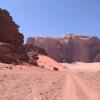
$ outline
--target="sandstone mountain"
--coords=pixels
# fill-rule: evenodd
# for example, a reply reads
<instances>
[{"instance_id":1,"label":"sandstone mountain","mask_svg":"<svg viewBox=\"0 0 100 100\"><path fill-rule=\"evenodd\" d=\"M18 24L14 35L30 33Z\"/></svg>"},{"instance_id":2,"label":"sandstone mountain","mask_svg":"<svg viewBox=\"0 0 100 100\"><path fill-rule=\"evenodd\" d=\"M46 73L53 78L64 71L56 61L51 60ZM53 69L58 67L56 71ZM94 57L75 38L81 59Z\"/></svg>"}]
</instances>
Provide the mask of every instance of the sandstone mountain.
<instances>
[{"instance_id":1,"label":"sandstone mountain","mask_svg":"<svg viewBox=\"0 0 100 100\"><path fill-rule=\"evenodd\" d=\"M24 39L24 37L22 33L20 33L18 29L19 27L13 20L8 11L4 10L5 9L0 9L0 62L9 63L17 63L21 61L26 61L24 62L28 61L28 57L25 51L25 49L23 45Z\"/></svg>"},{"instance_id":2,"label":"sandstone mountain","mask_svg":"<svg viewBox=\"0 0 100 100\"><path fill-rule=\"evenodd\" d=\"M69 62L69 63L78 61L83 62L89 62L100 61L100 42L99 38L95 37L83 36L81 36L70 34L68 35L67 35L60 37L55 38L53 37L37 37L33 38L31 37L27 39L27 44L31 45L29 44L35 45L42 48L46 51L48 56L59 62Z\"/></svg>"}]
</instances>

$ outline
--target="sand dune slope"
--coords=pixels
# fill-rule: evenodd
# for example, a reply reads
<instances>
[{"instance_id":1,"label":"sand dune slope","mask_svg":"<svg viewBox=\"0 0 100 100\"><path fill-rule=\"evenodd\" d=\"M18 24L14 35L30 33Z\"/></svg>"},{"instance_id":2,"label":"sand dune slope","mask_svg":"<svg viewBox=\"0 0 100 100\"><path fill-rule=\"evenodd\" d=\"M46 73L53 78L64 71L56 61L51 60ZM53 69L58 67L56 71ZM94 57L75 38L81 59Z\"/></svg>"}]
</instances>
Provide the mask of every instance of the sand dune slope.
<instances>
[{"instance_id":1,"label":"sand dune slope","mask_svg":"<svg viewBox=\"0 0 100 100\"><path fill-rule=\"evenodd\" d=\"M48 69L53 69L53 67L55 67L59 69L59 70L63 70L63 65L62 65L51 58L47 56L41 55L39 55L38 65L39 64L41 66L43 66Z\"/></svg>"}]
</instances>

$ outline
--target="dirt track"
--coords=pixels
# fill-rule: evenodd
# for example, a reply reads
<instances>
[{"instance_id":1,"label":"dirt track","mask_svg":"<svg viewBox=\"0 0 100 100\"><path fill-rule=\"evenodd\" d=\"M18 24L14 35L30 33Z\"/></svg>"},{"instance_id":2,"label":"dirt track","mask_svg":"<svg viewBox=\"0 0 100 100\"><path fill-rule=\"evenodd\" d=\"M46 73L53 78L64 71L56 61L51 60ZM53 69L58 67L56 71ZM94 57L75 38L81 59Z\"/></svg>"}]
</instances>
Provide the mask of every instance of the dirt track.
<instances>
[{"instance_id":1,"label":"dirt track","mask_svg":"<svg viewBox=\"0 0 100 100\"><path fill-rule=\"evenodd\" d=\"M65 98L64 100L66 100L66 99L69 100L100 100L99 94L98 94L96 90L92 89L93 88L86 85L88 84L84 83L84 81L77 76L77 75L69 73L68 77L67 75L67 81L66 88L65 92L66 90L65 94Z\"/></svg>"},{"instance_id":2,"label":"dirt track","mask_svg":"<svg viewBox=\"0 0 100 100\"><path fill-rule=\"evenodd\" d=\"M65 69L65 71L60 71L62 72L57 71L53 71L37 69L26 71L9 70L3 71L0 72L0 100L100 100L100 89L96 89L95 87L97 87L92 77L94 75L96 80L96 75L99 75L98 77L100 77L100 76L99 71L92 72L90 71L86 72L88 71L81 69L81 71L74 68L67 68L69 69ZM98 82L97 80L98 84L100 84L100 80L98 78ZM90 78L92 79L90 83ZM90 76L88 75L89 73L90 75ZM84 76L85 74L85 78Z\"/></svg>"}]
</instances>

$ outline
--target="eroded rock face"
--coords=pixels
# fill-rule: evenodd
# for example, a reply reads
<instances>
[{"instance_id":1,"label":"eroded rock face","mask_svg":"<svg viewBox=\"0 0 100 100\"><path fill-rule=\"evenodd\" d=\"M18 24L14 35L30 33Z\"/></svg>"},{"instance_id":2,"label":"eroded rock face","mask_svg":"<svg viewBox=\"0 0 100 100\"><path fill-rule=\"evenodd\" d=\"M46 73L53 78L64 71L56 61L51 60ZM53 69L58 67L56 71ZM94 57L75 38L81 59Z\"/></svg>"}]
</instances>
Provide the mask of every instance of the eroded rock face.
<instances>
[{"instance_id":1,"label":"eroded rock face","mask_svg":"<svg viewBox=\"0 0 100 100\"><path fill-rule=\"evenodd\" d=\"M100 62L100 53L98 53L95 58L94 61L95 62Z\"/></svg>"},{"instance_id":2,"label":"eroded rock face","mask_svg":"<svg viewBox=\"0 0 100 100\"><path fill-rule=\"evenodd\" d=\"M24 45L26 50L26 51L29 58L29 63L34 64L32 65L36 65L37 64L38 56L39 55L47 55L46 51L42 48L34 46L35 45L30 45L26 44Z\"/></svg>"},{"instance_id":3,"label":"eroded rock face","mask_svg":"<svg viewBox=\"0 0 100 100\"><path fill-rule=\"evenodd\" d=\"M24 37L23 34L19 32L18 28L20 27L14 22L12 18L9 14L8 11L4 10L5 9L0 9L0 61L3 62L9 63L21 61L28 61L28 56L26 54L25 49L23 45L24 39L23 41Z\"/></svg>"},{"instance_id":4,"label":"eroded rock face","mask_svg":"<svg viewBox=\"0 0 100 100\"><path fill-rule=\"evenodd\" d=\"M96 61L98 60L94 60L98 58L97 56L100 51L100 41L97 37L81 36L70 34L71 35L66 35L62 37L57 38L49 37L40 37L32 38L28 38L27 43L28 44L33 44L37 46L45 49L47 53L47 55L59 62L69 62L69 63L78 61L83 62L91 62Z\"/></svg>"},{"instance_id":5,"label":"eroded rock face","mask_svg":"<svg viewBox=\"0 0 100 100\"><path fill-rule=\"evenodd\" d=\"M0 43L0 61L6 63L17 63L17 61L16 56L14 52L14 48L13 45L1 42Z\"/></svg>"}]
</instances>

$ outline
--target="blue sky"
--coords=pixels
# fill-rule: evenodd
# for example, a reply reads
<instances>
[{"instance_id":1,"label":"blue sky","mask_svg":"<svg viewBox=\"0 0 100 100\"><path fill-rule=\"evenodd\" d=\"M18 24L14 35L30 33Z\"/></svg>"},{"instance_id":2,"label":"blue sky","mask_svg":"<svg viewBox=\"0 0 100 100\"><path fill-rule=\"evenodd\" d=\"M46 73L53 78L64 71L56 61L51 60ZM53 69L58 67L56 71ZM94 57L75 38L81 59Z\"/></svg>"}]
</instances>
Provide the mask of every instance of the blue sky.
<instances>
[{"instance_id":1,"label":"blue sky","mask_svg":"<svg viewBox=\"0 0 100 100\"><path fill-rule=\"evenodd\" d=\"M20 30L24 35L26 40L27 37L34 36L43 35L43 36L47 35L52 36L59 36L64 34L65 33L73 33L83 35L92 35L99 36L100 32L100 0L0 0L0 8L3 8L8 10L11 14L18 25L20 25Z\"/></svg>"}]
</instances>

